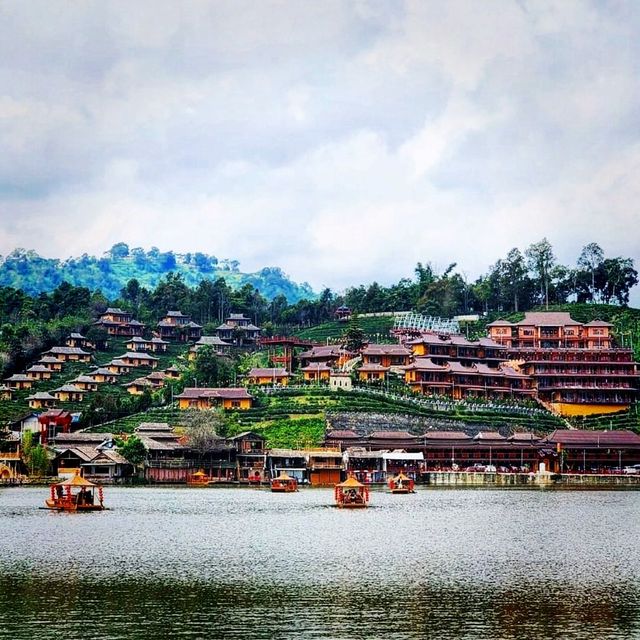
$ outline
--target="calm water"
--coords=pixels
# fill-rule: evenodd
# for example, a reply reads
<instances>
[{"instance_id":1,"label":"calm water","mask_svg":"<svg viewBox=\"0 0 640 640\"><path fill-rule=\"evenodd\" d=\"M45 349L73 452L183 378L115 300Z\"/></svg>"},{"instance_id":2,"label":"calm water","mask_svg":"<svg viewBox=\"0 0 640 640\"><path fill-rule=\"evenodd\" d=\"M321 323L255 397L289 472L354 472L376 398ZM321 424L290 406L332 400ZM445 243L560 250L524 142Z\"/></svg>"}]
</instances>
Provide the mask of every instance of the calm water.
<instances>
[{"instance_id":1,"label":"calm water","mask_svg":"<svg viewBox=\"0 0 640 640\"><path fill-rule=\"evenodd\" d=\"M104 496L113 510L95 514L58 514L40 510L47 488L0 488L0 635L1 639L244 638L584 639L640 639L640 493L494 490L423 490L410 497L373 492L371 509L345 512L332 507L331 490L307 490L287 495L249 489L107 489Z\"/></svg>"}]
</instances>

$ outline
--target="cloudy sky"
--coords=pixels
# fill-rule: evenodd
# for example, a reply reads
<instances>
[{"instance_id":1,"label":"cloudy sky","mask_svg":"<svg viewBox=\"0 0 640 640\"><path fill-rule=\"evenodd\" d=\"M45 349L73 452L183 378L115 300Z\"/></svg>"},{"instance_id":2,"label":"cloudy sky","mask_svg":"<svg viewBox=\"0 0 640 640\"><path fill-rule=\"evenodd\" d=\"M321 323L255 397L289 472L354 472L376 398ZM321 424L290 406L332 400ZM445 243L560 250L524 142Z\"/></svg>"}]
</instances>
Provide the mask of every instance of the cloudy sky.
<instances>
[{"instance_id":1,"label":"cloudy sky","mask_svg":"<svg viewBox=\"0 0 640 640\"><path fill-rule=\"evenodd\" d=\"M609 256L631 256L640 267L640 73L640 1L557 0L322 1L285 0L66 2L28 0L0 3L0 255L22 246L52 257L102 253L116 242L180 252L201 251L240 260L242 270L279 265L296 280L336 289L375 279L385 284L411 274L417 260L443 267L454 260L471 279L512 248L549 237L561 262L574 263L582 246L596 240Z\"/></svg>"}]
</instances>

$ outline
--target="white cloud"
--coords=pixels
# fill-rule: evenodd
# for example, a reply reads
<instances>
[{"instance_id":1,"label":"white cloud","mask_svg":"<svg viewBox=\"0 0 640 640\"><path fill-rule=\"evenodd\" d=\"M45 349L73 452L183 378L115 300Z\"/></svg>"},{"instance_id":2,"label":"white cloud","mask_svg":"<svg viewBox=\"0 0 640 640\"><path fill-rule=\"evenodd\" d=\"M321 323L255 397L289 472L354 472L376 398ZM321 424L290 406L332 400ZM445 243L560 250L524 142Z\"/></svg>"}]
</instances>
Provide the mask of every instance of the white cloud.
<instances>
[{"instance_id":1,"label":"white cloud","mask_svg":"<svg viewBox=\"0 0 640 640\"><path fill-rule=\"evenodd\" d=\"M0 7L0 149L0 254L20 245L51 255L99 253L117 241L180 251L202 251L239 259L247 270L277 264L297 279L337 288L374 279L386 283L411 275L417 260L445 266L454 260L473 278L510 249L549 236L562 260L572 261L582 245L597 240L609 255L630 255L640 262L637 205L639 79L636 73L640 8L634 3L464 1L350 2L246 2L106 2L98 4L14 3Z\"/></svg>"}]
</instances>

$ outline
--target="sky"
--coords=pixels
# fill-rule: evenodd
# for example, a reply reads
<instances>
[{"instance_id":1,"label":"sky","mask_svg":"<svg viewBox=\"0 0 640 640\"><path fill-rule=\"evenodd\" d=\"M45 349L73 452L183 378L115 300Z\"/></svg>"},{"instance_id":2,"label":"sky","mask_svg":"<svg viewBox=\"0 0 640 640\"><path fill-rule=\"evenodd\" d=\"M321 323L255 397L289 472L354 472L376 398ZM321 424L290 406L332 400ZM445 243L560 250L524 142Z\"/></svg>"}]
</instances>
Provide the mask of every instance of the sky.
<instances>
[{"instance_id":1,"label":"sky","mask_svg":"<svg viewBox=\"0 0 640 640\"><path fill-rule=\"evenodd\" d=\"M26 1L0 3L0 255L22 246L50 257L100 255L116 242L179 252L199 251L240 261L243 272L278 265L295 280L337 290L375 280L386 285L411 275L418 260L444 270L451 261L471 280L514 247L522 248L547 236L561 264L573 264L585 244L598 241L607 256L633 257L640 268L640 73L640 1L572 0L270 1Z\"/></svg>"}]
</instances>

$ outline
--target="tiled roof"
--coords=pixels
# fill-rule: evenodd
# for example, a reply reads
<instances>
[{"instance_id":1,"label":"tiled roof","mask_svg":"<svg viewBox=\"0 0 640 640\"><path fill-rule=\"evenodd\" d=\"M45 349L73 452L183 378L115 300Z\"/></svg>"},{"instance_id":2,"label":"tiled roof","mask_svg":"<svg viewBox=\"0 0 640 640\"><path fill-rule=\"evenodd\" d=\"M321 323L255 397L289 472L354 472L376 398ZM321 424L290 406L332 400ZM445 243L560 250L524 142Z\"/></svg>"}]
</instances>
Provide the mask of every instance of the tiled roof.
<instances>
[{"instance_id":1,"label":"tiled roof","mask_svg":"<svg viewBox=\"0 0 640 640\"><path fill-rule=\"evenodd\" d=\"M252 368L247 375L250 377L268 377L270 378L287 377L290 375L285 368Z\"/></svg>"},{"instance_id":2,"label":"tiled roof","mask_svg":"<svg viewBox=\"0 0 640 640\"><path fill-rule=\"evenodd\" d=\"M131 359L135 359L142 360L140 359L151 360L157 360L159 359L145 352L127 352L118 358L120 359L127 358Z\"/></svg>"},{"instance_id":3,"label":"tiled roof","mask_svg":"<svg viewBox=\"0 0 640 640\"><path fill-rule=\"evenodd\" d=\"M422 437L428 440L463 440L470 441L471 437L462 431L430 431L425 433Z\"/></svg>"},{"instance_id":4,"label":"tiled roof","mask_svg":"<svg viewBox=\"0 0 640 640\"><path fill-rule=\"evenodd\" d=\"M640 447L640 436L632 431L623 430L601 431L565 430L556 430L546 439L551 443L560 443L566 445L578 445L608 447L623 446L629 446Z\"/></svg>"},{"instance_id":5,"label":"tiled roof","mask_svg":"<svg viewBox=\"0 0 640 640\"><path fill-rule=\"evenodd\" d=\"M306 366L300 368L300 371L314 372L325 371L331 371L331 367L322 361L318 363L313 363Z\"/></svg>"},{"instance_id":6,"label":"tiled roof","mask_svg":"<svg viewBox=\"0 0 640 640\"><path fill-rule=\"evenodd\" d=\"M374 431L369 436L370 439L415 439L416 436L406 431Z\"/></svg>"},{"instance_id":7,"label":"tiled roof","mask_svg":"<svg viewBox=\"0 0 640 640\"><path fill-rule=\"evenodd\" d=\"M399 344L369 344L363 349L362 354L366 356L375 355L390 355L409 356L413 353L409 349Z\"/></svg>"},{"instance_id":8,"label":"tiled roof","mask_svg":"<svg viewBox=\"0 0 640 640\"><path fill-rule=\"evenodd\" d=\"M526 312L524 320L516 323L517 326L575 326L583 324L574 320L573 320L568 312Z\"/></svg>"},{"instance_id":9,"label":"tiled roof","mask_svg":"<svg viewBox=\"0 0 640 640\"><path fill-rule=\"evenodd\" d=\"M48 393L49 392L38 392L36 393L26 397L27 400L49 400L53 401L57 399L56 398Z\"/></svg>"},{"instance_id":10,"label":"tiled roof","mask_svg":"<svg viewBox=\"0 0 640 640\"><path fill-rule=\"evenodd\" d=\"M45 373L51 373L51 370L47 367L43 365L33 365L26 370L27 372L38 373L40 372Z\"/></svg>"},{"instance_id":11,"label":"tiled roof","mask_svg":"<svg viewBox=\"0 0 640 640\"><path fill-rule=\"evenodd\" d=\"M444 371L448 371L447 367L442 365L438 365L433 362L431 358L427 357L416 357L413 363L403 368L406 370L423 370Z\"/></svg>"},{"instance_id":12,"label":"tiled roof","mask_svg":"<svg viewBox=\"0 0 640 640\"><path fill-rule=\"evenodd\" d=\"M507 326L511 327L515 326L514 323L508 321L503 319L500 319L495 321L488 324L487 323L487 327L500 326Z\"/></svg>"},{"instance_id":13,"label":"tiled roof","mask_svg":"<svg viewBox=\"0 0 640 640\"><path fill-rule=\"evenodd\" d=\"M375 363L366 363L356 369L361 372L385 372L389 371L389 367L384 367L383 365Z\"/></svg>"},{"instance_id":14,"label":"tiled roof","mask_svg":"<svg viewBox=\"0 0 640 640\"><path fill-rule=\"evenodd\" d=\"M79 394L87 393L82 389L74 385L70 384L64 384L64 385L56 389L54 389L54 393L55 392L81 393Z\"/></svg>"},{"instance_id":15,"label":"tiled roof","mask_svg":"<svg viewBox=\"0 0 640 640\"><path fill-rule=\"evenodd\" d=\"M480 431L474 438L474 440L505 440L506 438L497 431Z\"/></svg>"},{"instance_id":16,"label":"tiled roof","mask_svg":"<svg viewBox=\"0 0 640 640\"><path fill-rule=\"evenodd\" d=\"M342 439L351 438L357 438L359 437L357 433L351 430L332 430L327 433L325 437L328 438Z\"/></svg>"},{"instance_id":17,"label":"tiled roof","mask_svg":"<svg viewBox=\"0 0 640 640\"><path fill-rule=\"evenodd\" d=\"M241 387L229 388L212 388L200 387L198 388L185 388L181 394L174 397L178 399L216 398L227 399L251 399L252 397L245 388Z\"/></svg>"},{"instance_id":18,"label":"tiled roof","mask_svg":"<svg viewBox=\"0 0 640 640\"><path fill-rule=\"evenodd\" d=\"M594 320L589 322L584 326L589 327L613 327L614 325L608 322L600 320Z\"/></svg>"},{"instance_id":19,"label":"tiled roof","mask_svg":"<svg viewBox=\"0 0 640 640\"><path fill-rule=\"evenodd\" d=\"M63 443L68 444L74 442L93 442L99 444L107 440L111 440L114 436L110 433L97 433L82 431L78 432L70 433L61 433L55 436L56 443Z\"/></svg>"},{"instance_id":20,"label":"tiled roof","mask_svg":"<svg viewBox=\"0 0 640 640\"><path fill-rule=\"evenodd\" d=\"M91 355L90 352L87 352L78 347L56 346L44 353L50 353L55 354L57 353L65 355Z\"/></svg>"}]
</instances>

